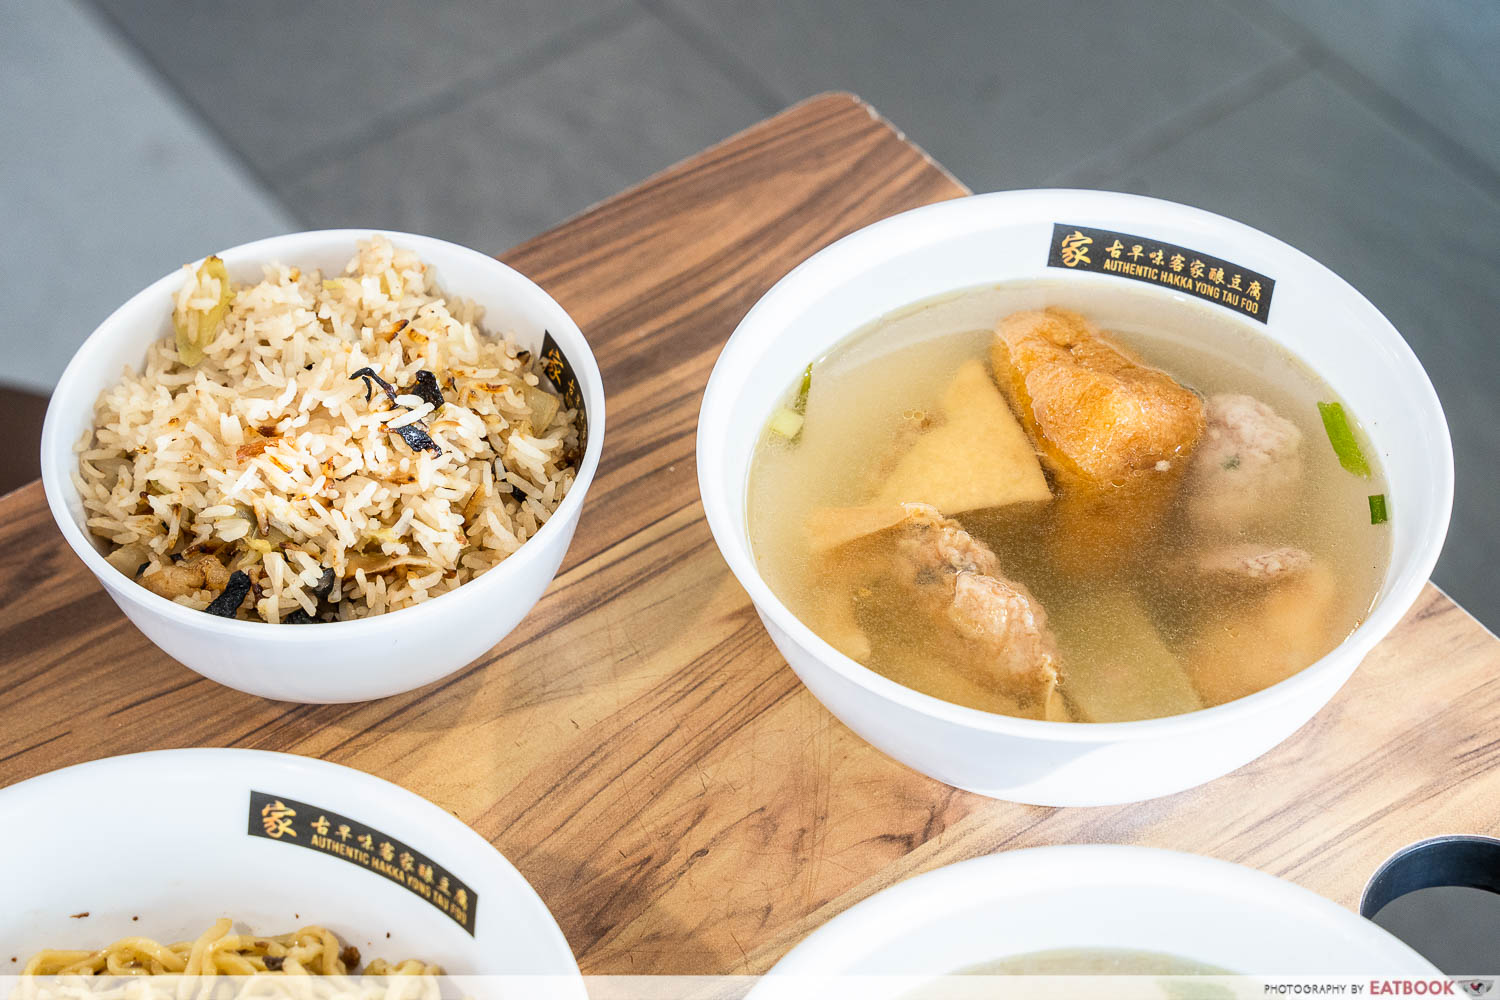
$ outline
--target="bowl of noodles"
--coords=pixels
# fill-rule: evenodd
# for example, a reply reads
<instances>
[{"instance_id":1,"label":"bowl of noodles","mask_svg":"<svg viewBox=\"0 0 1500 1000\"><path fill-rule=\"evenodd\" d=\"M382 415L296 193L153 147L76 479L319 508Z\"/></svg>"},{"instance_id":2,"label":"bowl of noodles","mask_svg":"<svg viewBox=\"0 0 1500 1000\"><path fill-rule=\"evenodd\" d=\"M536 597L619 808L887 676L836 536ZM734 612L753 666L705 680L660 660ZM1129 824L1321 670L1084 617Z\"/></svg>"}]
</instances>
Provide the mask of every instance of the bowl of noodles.
<instances>
[{"instance_id":1,"label":"bowl of noodles","mask_svg":"<svg viewBox=\"0 0 1500 1000\"><path fill-rule=\"evenodd\" d=\"M109 316L79 349L53 393L42 435L42 477L50 508L65 539L131 621L170 657L219 682L262 697L304 702L349 702L409 691L471 663L516 626L549 585L567 549L601 454L605 404L597 365L579 329L559 304L526 277L477 251L416 235L345 230L291 234L237 247L192 263L150 285Z\"/></svg>"},{"instance_id":2,"label":"bowl of noodles","mask_svg":"<svg viewBox=\"0 0 1500 1000\"><path fill-rule=\"evenodd\" d=\"M509 862L471 829L441 808L393 784L345 767L294 755L235 749L189 749L132 754L69 767L0 790L0 827L6 831L6 903L0 910L0 967L14 975L228 975L532 976L538 996L583 997L583 987L570 948L542 900Z\"/></svg>"}]
</instances>

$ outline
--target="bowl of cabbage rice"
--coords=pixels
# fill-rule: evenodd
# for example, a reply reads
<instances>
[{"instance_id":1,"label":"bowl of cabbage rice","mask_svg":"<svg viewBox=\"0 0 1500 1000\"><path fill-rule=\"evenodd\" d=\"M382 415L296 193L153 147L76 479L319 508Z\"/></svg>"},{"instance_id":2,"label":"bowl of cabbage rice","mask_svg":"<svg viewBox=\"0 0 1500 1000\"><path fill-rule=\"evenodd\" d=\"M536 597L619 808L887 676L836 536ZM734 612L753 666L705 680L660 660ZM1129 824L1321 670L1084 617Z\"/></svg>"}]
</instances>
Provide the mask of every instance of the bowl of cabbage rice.
<instances>
[{"instance_id":1,"label":"bowl of cabbage rice","mask_svg":"<svg viewBox=\"0 0 1500 1000\"><path fill-rule=\"evenodd\" d=\"M412 689L470 663L512 628L544 591L565 552L602 445L604 412L597 367L580 332L558 304L522 275L475 251L417 236L336 230L273 238L194 261L137 295L106 320L75 356L54 393L43 433L43 478L50 504L65 537L128 616L169 655L222 683L268 697L298 701L355 701Z\"/></svg>"}]
</instances>

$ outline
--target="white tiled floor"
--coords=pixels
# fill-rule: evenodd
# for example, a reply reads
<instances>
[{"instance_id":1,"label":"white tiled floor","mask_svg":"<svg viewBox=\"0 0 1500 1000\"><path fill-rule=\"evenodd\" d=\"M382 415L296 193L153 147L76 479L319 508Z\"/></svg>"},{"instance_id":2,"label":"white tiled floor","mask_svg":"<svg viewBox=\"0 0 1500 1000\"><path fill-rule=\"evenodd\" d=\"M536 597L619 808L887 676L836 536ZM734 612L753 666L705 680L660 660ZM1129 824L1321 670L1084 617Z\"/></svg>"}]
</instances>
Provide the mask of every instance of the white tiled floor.
<instances>
[{"instance_id":1,"label":"white tiled floor","mask_svg":"<svg viewBox=\"0 0 1500 1000\"><path fill-rule=\"evenodd\" d=\"M0 9L0 188L7 232L0 244L0 296L8 305L6 321L0 324L0 380L48 392L81 341L108 312L149 281L194 258L253 238L297 228L288 212L241 167L128 48L97 22L94 13L67 0L5 0Z\"/></svg>"},{"instance_id":2,"label":"white tiled floor","mask_svg":"<svg viewBox=\"0 0 1500 1000\"><path fill-rule=\"evenodd\" d=\"M766 113L743 95L713 64L652 18L637 17L580 46L572 55L512 81L468 93L448 110L419 119L383 137L375 148L353 148L283 187L289 202L311 227L368 226L418 232L493 251L519 243L660 169L758 121ZM419 166L441 149L440 183L428 183Z\"/></svg>"}]
</instances>

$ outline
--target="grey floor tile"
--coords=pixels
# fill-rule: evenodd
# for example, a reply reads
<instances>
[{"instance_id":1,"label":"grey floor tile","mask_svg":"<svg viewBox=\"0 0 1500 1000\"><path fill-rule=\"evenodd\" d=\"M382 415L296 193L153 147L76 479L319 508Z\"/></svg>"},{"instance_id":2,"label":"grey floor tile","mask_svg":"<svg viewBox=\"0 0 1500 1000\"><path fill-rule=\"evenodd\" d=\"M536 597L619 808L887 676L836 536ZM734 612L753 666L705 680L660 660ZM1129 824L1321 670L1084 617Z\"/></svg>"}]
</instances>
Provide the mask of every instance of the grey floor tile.
<instances>
[{"instance_id":1,"label":"grey floor tile","mask_svg":"<svg viewBox=\"0 0 1500 1000\"><path fill-rule=\"evenodd\" d=\"M1500 403L1495 388L1500 362L1493 330L1500 303L1494 268L1500 257L1500 203L1456 174L1423 147L1311 71L1209 126L1098 181L1097 186L1150 194L1207 208L1259 227L1319 259L1360 289L1392 320L1424 363L1442 400L1454 438L1457 470L1457 497L1449 541L1434 579L1492 628L1500 623L1500 597L1492 587L1493 567L1500 563Z\"/></svg>"},{"instance_id":2,"label":"grey floor tile","mask_svg":"<svg viewBox=\"0 0 1500 1000\"><path fill-rule=\"evenodd\" d=\"M1487 164L1490 171L1500 177L1500 57L1500 4L1492 0L1363 0L1357 4L1333 0L1261 0L1273 4L1347 64Z\"/></svg>"},{"instance_id":3,"label":"grey floor tile","mask_svg":"<svg viewBox=\"0 0 1500 1000\"><path fill-rule=\"evenodd\" d=\"M297 228L288 214L220 149L170 91L88 11L61 0L6 0L0 39L0 189L4 194L7 236L0 244L0 295L7 303L6 321L0 325L0 380L48 391L79 344L106 315L142 286L188 260L247 240Z\"/></svg>"},{"instance_id":4,"label":"grey floor tile","mask_svg":"<svg viewBox=\"0 0 1500 1000\"><path fill-rule=\"evenodd\" d=\"M366 0L272 0L227 4L180 0L98 0L100 7L259 169L271 173L290 163L299 163L418 107L442 93L480 81L504 63L575 32L602 13L624 6L625 0L448 0L437 3L371 3Z\"/></svg>"},{"instance_id":5,"label":"grey floor tile","mask_svg":"<svg viewBox=\"0 0 1500 1000\"><path fill-rule=\"evenodd\" d=\"M661 24L643 17L614 34L586 45L521 80L475 95L457 107L318 168L285 189L290 202L314 225L366 225L416 231L496 252L527 238L650 174L758 120L764 113L713 67Z\"/></svg>"},{"instance_id":6,"label":"grey floor tile","mask_svg":"<svg viewBox=\"0 0 1500 1000\"><path fill-rule=\"evenodd\" d=\"M797 5L766 0L662 0L689 19L788 102L825 89L856 90L967 183L979 190L1034 186L1159 121L1241 83L1289 54L1286 46L1227 8L1185 0L1148 4L1097 4L1082 0L1035 4L1004 2L913 3L908 0L842 0Z\"/></svg>"}]
</instances>

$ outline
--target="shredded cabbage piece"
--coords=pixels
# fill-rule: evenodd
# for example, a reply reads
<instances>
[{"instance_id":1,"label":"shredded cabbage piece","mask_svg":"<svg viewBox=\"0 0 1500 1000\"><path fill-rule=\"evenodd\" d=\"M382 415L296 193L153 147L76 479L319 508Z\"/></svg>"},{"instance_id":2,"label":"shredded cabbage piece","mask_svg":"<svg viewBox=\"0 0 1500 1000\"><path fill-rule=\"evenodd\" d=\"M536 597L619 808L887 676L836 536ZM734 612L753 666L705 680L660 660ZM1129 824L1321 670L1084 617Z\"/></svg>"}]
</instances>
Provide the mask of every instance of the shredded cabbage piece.
<instances>
[{"instance_id":1,"label":"shredded cabbage piece","mask_svg":"<svg viewBox=\"0 0 1500 1000\"><path fill-rule=\"evenodd\" d=\"M234 294L226 266L218 256L209 256L199 268L194 279L199 289L204 289L212 280L218 284L218 301L208 309L177 308L173 314L177 352L182 363L191 367L201 362L205 351L217 336L222 326Z\"/></svg>"}]
</instances>

